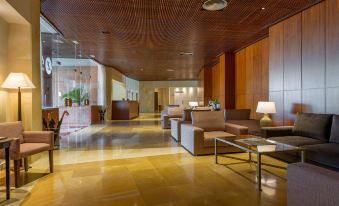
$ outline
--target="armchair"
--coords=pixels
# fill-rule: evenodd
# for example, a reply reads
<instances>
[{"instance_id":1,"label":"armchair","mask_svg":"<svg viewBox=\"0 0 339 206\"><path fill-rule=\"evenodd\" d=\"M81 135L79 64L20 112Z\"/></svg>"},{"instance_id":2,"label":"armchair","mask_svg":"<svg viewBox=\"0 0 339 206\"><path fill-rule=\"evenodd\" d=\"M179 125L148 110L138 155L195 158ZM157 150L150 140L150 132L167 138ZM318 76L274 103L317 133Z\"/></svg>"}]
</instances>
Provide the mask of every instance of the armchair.
<instances>
[{"instance_id":1,"label":"armchair","mask_svg":"<svg viewBox=\"0 0 339 206\"><path fill-rule=\"evenodd\" d=\"M214 138L231 138L242 134L247 133L247 128L241 128L241 130L236 130L234 127L233 134L226 132L227 130L224 119L223 111L210 111L206 112L191 112L192 120L192 124L181 124L181 145L193 155L199 155L214 154ZM224 144L220 144L219 151L224 153L239 152L237 148Z\"/></svg>"},{"instance_id":2,"label":"armchair","mask_svg":"<svg viewBox=\"0 0 339 206\"><path fill-rule=\"evenodd\" d=\"M49 152L49 156L50 172L53 173L53 146L54 148L53 132L43 131L23 131L22 122L9 122L7 123L0 123L0 136L12 138L10 149L10 159L14 161L14 169L15 183L15 187L19 187L20 168L20 164L22 159L24 159L24 168L27 173L28 169L28 157L32 155L47 151ZM3 150L0 154L0 158L4 158L4 153Z\"/></svg>"}]
</instances>

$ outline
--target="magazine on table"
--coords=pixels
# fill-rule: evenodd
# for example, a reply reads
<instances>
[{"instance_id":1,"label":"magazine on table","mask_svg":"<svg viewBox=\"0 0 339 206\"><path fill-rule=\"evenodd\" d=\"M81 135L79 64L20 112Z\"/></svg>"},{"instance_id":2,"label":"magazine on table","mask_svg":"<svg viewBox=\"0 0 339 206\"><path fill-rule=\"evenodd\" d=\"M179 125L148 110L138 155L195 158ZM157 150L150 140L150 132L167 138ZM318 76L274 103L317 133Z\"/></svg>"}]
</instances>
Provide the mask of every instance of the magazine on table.
<instances>
[{"instance_id":1,"label":"magazine on table","mask_svg":"<svg viewBox=\"0 0 339 206\"><path fill-rule=\"evenodd\" d=\"M236 141L243 143L250 146L255 146L272 145L277 145L263 138L259 137L253 137L251 138L237 139Z\"/></svg>"}]
</instances>

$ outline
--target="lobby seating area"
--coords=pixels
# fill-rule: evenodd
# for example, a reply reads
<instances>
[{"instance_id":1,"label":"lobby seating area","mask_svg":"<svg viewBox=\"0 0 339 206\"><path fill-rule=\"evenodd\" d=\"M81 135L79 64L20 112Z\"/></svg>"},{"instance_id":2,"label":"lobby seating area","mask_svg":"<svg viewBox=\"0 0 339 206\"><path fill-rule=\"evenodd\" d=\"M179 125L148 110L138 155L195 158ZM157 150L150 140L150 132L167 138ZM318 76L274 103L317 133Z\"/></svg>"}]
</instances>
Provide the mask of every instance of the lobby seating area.
<instances>
[{"instance_id":1,"label":"lobby seating area","mask_svg":"<svg viewBox=\"0 0 339 206\"><path fill-rule=\"evenodd\" d=\"M339 168L339 0L137 0L0 0L0 206L246 206L339 206Z\"/></svg>"}]
</instances>

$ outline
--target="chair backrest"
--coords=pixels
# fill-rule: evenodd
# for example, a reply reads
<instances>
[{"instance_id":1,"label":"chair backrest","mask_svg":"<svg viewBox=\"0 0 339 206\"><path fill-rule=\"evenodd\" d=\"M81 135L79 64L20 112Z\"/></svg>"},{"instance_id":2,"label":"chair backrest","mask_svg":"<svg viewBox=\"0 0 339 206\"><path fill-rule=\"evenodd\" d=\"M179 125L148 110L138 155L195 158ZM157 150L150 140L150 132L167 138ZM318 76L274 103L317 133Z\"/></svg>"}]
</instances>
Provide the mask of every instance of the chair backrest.
<instances>
[{"instance_id":1,"label":"chair backrest","mask_svg":"<svg viewBox=\"0 0 339 206\"><path fill-rule=\"evenodd\" d=\"M225 114L224 112L225 120L248 120L250 119L250 115L251 111L250 109L225 109Z\"/></svg>"},{"instance_id":2,"label":"chair backrest","mask_svg":"<svg viewBox=\"0 0 339 206\"><path fill-rule=\"evenodd\" d=\"M192 119L192 125L196 127L198 127L204 129L204 131L224 131L225 129L225 123L224 116L222 111L208 111L204 112L193 112L191 113Z\"/></svg>"},{"instance_id":3,"label":"chair backrest","mask_svg":"<svg viewBox=\"0 0 339 206\"><path fill-rule=\"evenodd\" d=\"M1 137L18 138L20 139L20 143L22 143L24 142L23 135L22 135L24 130L23 129L22 122L8 122L4 123L0 123L0 135Z\"/></svg>"}]
</instances>

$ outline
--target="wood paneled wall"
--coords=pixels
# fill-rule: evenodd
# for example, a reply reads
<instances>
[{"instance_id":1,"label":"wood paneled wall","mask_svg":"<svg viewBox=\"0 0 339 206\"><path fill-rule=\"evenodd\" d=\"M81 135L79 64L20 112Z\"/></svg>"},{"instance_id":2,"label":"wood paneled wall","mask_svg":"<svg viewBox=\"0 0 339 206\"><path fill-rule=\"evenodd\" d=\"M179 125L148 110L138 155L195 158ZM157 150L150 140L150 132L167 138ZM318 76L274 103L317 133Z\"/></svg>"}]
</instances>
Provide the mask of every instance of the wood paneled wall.
<instances>
[{"instance_id":1,"label":"wood paneled wall","mask_svg":"<svg viewBox=\"0 0 339 206\"><path fill-rule=\"evenodd\" d=\"M276 125L291 125L294 121L296 112L331 113L339 114L339 26L339 0L326 0L271 27L269 31L269 100L276 102L278 113L272 116Z\"/></svg>"},{"instance_id":2,"label":"wood paneled wall","mask_svg":"<svg viewBox=\"0 0 339 206\"><path fill-rule=\"evenodd\" d=\"M258 101L268 101L268 53L269 55L268 37L239 51L235 55L235 89L236 109L251 109L251 118L260 119L261 115L255 113Z\"/></svg>"},{"instance_id":3,"label":"wood paneled wall","mask_svg":"<svg viewBox=\"0 0 339 206\"><path fill-rule=\"evenodd\" d=\"M234 61L235 57L233 53L226 53L219 56L218 63L212 66L202 69L199 76L200 80L203 80L203 83L200 84L204 86L204 102L206 106L209 100L214 99L219 100L221 105L221 109L230 108L235 108L235 66Z\"/></svg>"}]
</instances>

